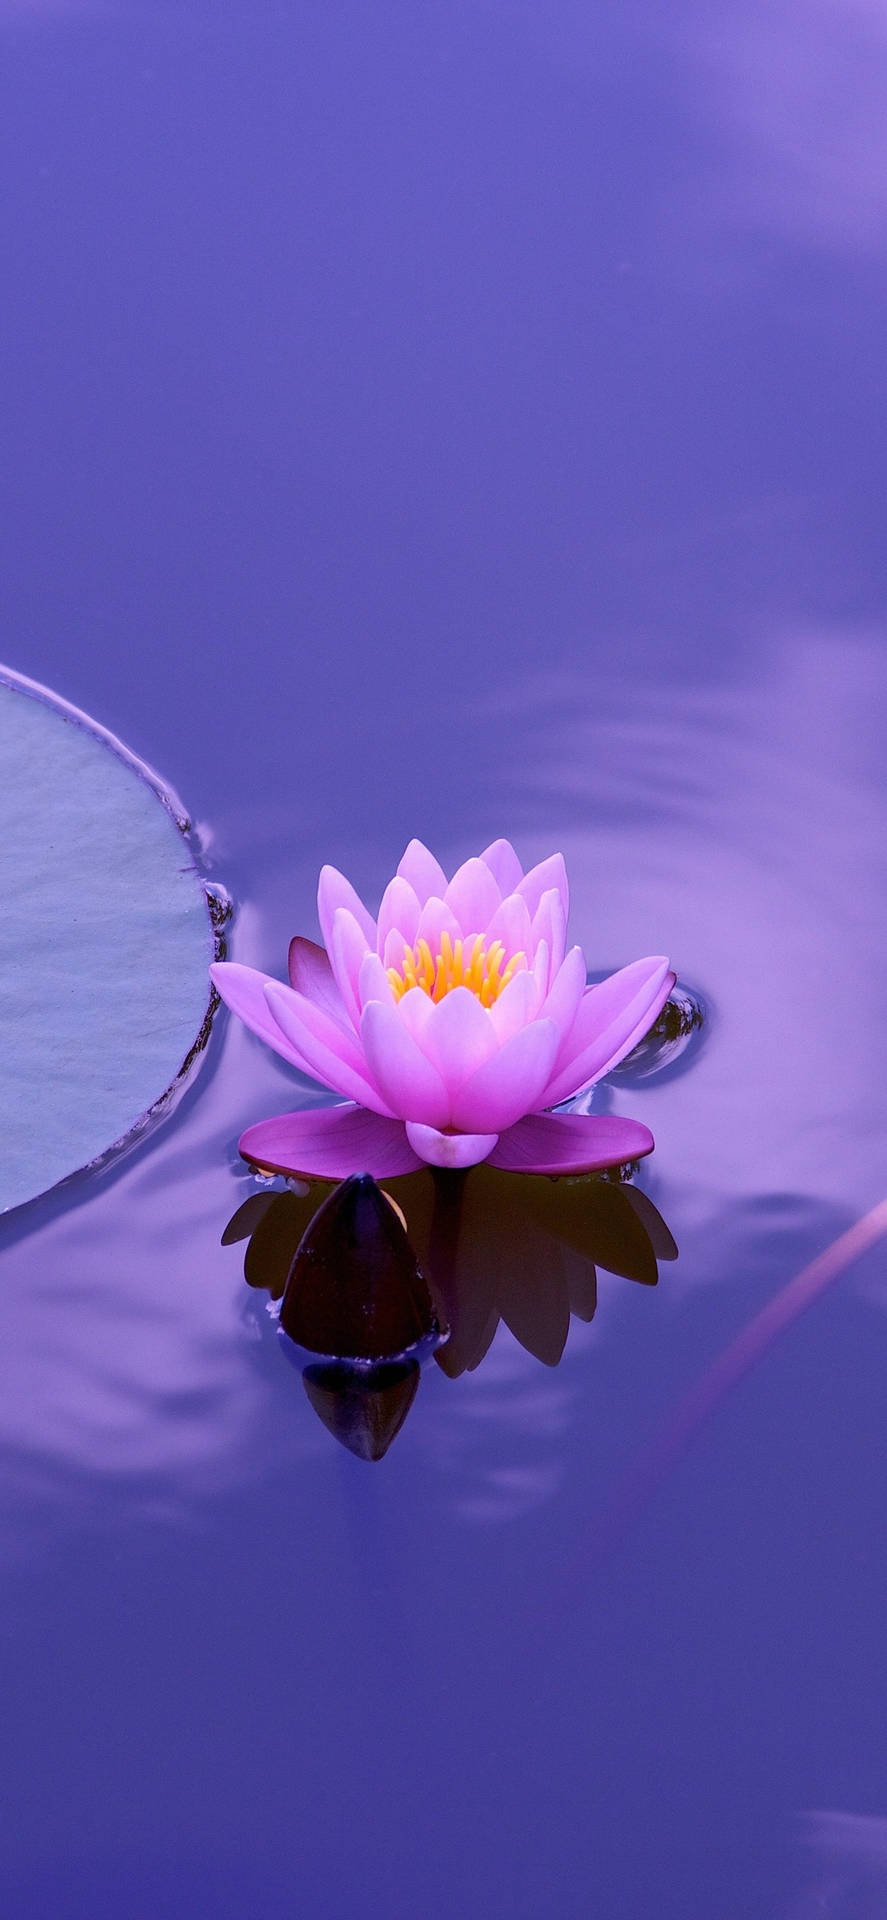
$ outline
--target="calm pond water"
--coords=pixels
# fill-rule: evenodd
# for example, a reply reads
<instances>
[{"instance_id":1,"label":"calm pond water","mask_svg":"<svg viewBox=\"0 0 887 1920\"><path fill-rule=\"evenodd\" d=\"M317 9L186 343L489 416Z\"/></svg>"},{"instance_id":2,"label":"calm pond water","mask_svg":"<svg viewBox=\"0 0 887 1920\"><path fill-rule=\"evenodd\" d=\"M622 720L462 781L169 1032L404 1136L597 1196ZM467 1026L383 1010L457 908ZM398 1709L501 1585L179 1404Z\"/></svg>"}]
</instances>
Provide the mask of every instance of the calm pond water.
<instances>
[{"instance_id":1,"label":"calm pond water","mask_svg":"<svg viewBox=\"0 0 887 1920\"><path fill-rule=\"evenodd\" d=\"M602 1271L595 1320L575 1319L561 1364L545 1366L503 1325L476 1372L427 1368L403 1431L378 1465L354 1459L320 1425L223 1228L253 1186L234 1146L242 1127L289 1104L293 1082L282 1064L226 1020L178 1113L127 1161L3 1221L3 1913L13 1920L243 1920L243 1915L616 1916L621 1920L877 1920L887 1909L884 1430L887 1285L883 1242L846 1270L702 1423L690 1452L667 1465L681 1401L766 1301L886 1193L883 1007L887 545L884 540L885 20L874 5L718 4L681 13L479 0L470 5L139 7L2 0L7 241L4 657L110 725L176 785L198 820L208 871L235 895L234 955L280 974L292 932L313 934L317 868L337 863L373 904L413 833L450 866L504 832L528 861L562 847L571 871L574 933L597 970L663 950L710 1010L704 1037L672 1072L608 1088L606 1103L651 1125L658 1145L639 1178L681 1247L654 1291ZM668 1467L611 1529L637 1458Z\"/></svg>"}]
</instances>

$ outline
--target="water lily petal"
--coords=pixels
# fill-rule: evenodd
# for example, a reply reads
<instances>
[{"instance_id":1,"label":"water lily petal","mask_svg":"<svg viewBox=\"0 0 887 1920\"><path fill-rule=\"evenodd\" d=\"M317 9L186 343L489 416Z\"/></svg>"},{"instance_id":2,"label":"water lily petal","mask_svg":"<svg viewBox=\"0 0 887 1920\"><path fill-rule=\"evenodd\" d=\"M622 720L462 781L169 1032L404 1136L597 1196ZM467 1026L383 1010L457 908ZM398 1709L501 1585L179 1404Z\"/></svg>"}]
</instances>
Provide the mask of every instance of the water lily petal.
<instances>
[{"instance_id":1,"label":"water lily petal","mask_svg":"<svg viewBox=\"0 0 887 1920\"><path fill-rule=\"evenodd\" d=\"M358 998L361 1009L370 999L381 1000L386 1003L395 1004L394 993L385 968L377 953L371 952L365 954L361 964L358 982Z\"/></svg>"},{"instance_id":2,"label":"water lily petal","mask_svg":"<svg viewBox=\"0 0 887 1920\"><path fill-rule=\"evenodd\" d=\"M516 1033L471 1076L454 1099L452 1109L452 1124L464 1131L501 1132L538 1105L552 1067L559 1040L558 1030L553 1021L539 1020Z\"/></svg>"},{"instance_id":3,"label":"water lily petal","mask_svg":"<svg viewBox=\"0 0 887 1920\"><path fill-rule=\"evenodd\" d=\"M564 858L560 853L556 853L532 868L515 889L525 900L531 917L535 914L544 893L553 887L561 898L565 920L569 912L569 887Z\"/></svg>"},{"instance_id":4,"label":"water lily petal","mask_svg":"<svg viewBox=\"0 0 887 1920\"><path fill-rule=\"evenodd\" d=\"M486 946L497 940L502 942L507 959L522 951L530 964L533 947L530 915L525 902L519 894L513 893L503 899L486 928L484 936Z\"/></svg>"},{"instance_id":5,"label":"water lily petal","mask_svg":"<svg viewBox=\"0 0 887 1920\"><path fill-rule=\"evenodd\" d=\"M450 1100L441 1076L422 1051L399 1016L399 1008L371 1000L362 1012L361 1036L369 1070L389 1111L404 1119L416 1119L437 1127L446 1127L450 1121Z\"/></svg>"},{"instance_id":6,"label":"water lily petal","mask_svg":"<svg viewBox=\"0 0 887 1920\"><path fill-rule=\"evenodd\" d=\"M288 1113L258 1123L246 1130L238 1141L242 1156L267 1169L339 1181L357 1173L368 1173L378 1180L392 1178L417 1170L422 1163L410 1147L403 1123L369 1112L366 1107L350 1104Z\"/></svg>"},{"instance_id":7,"label":"water lily petal","mask_svg":"<svg viewBox=\"0 0 887 1920\"><path fill-rule=\"evenodd\" d=\"M609 1116L529 1114L502 1134L490 1157L491 1164L513 1171L552 1175L592 1172L642 1157L653 1150L654 1140L648 1128L633 1120Z\"/></svg>"},{"instance_id":8,"label":"water lily petal","mask_svg":"<svg viewBox=\"0 0 887 1920\"><path fill-rule=\"evenodd\" d=\"M349 1016L334 976L326 950L315 942L300 936L294 936L290 943L288 955L288 967L290 986L323 1007L326 1012L341 1025L348 1026Z\"/></svg>"},{"instance_id":9,"label":"water lily petal","mask_svg":"<svg viewBox=\"0 0 887 1920\"><path fill-rule=\"evenodd\" d=\"M354 1100L376 1112L392 1117L392 1111L371 1082L355 1035L343 1033L318 1007L291 989L272 981L265 989L266 1000L275 1021L285 1037L299 1052L312 1076L346 1098Z\"/></svg>"},{"instance_id":10,"label":"water lily petal","mask_svg":"<svg viewBox=\"0 0 887 1920\"><path fill-rule=\"evenodd\" d=\"M650 957L632 963L596 986L588 988L581 1001L572 1028L562 1044L554 1072L545 1092L544 1104L550 1107L588 1087L614 1066L641 1040L667 998L675 979L664 957Z\"/></svg>"},{"instance_id":11,"label":"water lily petal","mask_svg":"<svg viewBox=\"0 0 887 1920\"><path fill-rule=\"evenodd\" d=\"M392 928L387 934L382 951L383 964L387 968L392 966L401 971L403 964L404 954L410 944L400 928Z\"/></svg>"},{"instance_id":12,"label":"water lily petal","mask_svg":"<svg viewBox=\"0 0 887 1920\"><path fill-rule=\"evenodd\" d=\"M425 1055L437 1069L451 1096L455 1095L464 1083L497 1049L497 1036L488 1012L469 988L461 986L450 991L436 1004L430 1001L431 1015L423 1024L419 1043Z\"/></svg>"},{"instance_id":13,"label":"water lily petal","mask_svg":"<svg viewBox=\"0 0 887 1920\"><path fill-rule=\"evenodd\" d=\"M543 894L532 920L532 940L534 948L542 938L547 942L550 956L550 981L561 966L565 954L567 920L562 899L557 890L551 887Z\"/></svg>"},{"instance_id":14,"label":"water lily petal","mask_svg":"<svg viewBox=\"0 0 887 1920\"><path fill-rule=\"evenodd\" d=\"M531 972L536 983L540 1006L546 996L549 989L551 979L550 952L547 940L542 939L535 950L533 957Z\"/></svg>"},{"instance_id":15,"label":"water lily petal","mask_svg":"<svg viewBox=\"0 0 887 1920\"><path fill-rule=\"evenodd\" d=\"M422 1047L422 1040L425 1029L434 1012L434 1003L428 994L418 987L414 987L407 990L397 1003L398 1016L406 1027L412 1038Z\"/></svg>"},{"instance_id":16,"label":"water lily petal","mask_svg":"<svg viewBox=\"0 0 887 1920\"><path fill-rule=\"evenodd\" d=\"M462 928L450 906L439 896L434 895L427 900L421 911L417 932L417 940L425 938L434 958L438 955L441 949L441 934L446 931L453 942L462 937Z\"/></svg>"},{"instance_id":17,"label":"water lily petal","mask_svg":"<svg viewBox=\"0 0 887 1920\"><path fill-rule=\"evenodd\" d=\"M510 1038L513 1033L530 1024L539 1011L541 998L538 981L533 971L527 968L521 968L513 976L489 1010L488 1016L500 1045Z\"/></svg>"},{"instance_id":18,"label":"water lily petal","mask_svg":"<svg viewBox=\"0 0 887 1920\"><path fill-rule=\"evenodd\" d=\"M464 938L483 933L500 903L500 890L490 870L482 860L474 857L463 863L451 880L444 897L459 923Z\"/></svg>"},{"instance_id":19,"label":"water lily petal","mask_svg":"<svg viewBox=\"0 0 887 1920\"><path fill-rule=\"evenodd\" d=\"M298 1048L279 1028L272 1017L265 995L266 986L278 983L260 971L235 962L215 962L210 967L210 975L223 1001L243 1021L246 1026L292 1065L313 1078L313 1071Z\"/></svg>"},{"instance_id":20,"label":"water lily petal","mask_svg":"<svg viewBox=\"0 0 887 1920\"><path fill-rule=\"evenodd\" d=\"M575 946L569 951L560 967L552 972L552 983L541 1010L544 1016L554 1019L563 1037L568 1036L587 985L587 973L585 957L581 947Z\"/></svg>"},{"instance_id":21,"label":"water lily petal","mask_svg":"<svg viewBox=\"0 0 887 1920\"><path fill-rule=\"evenodd\" d=\"M447 1133L421 1123L407 1122L405 1130L409 1144L425 1163L441 1167L457 1169L472 1166L486 1159L496 1144L498 1137L496 1133L486 1134Z\"/></svg>"},{"instance_id":22,"label":"water lily petal","mask_svg":"<svg viewBox=\"0 0 887 1920\"><path fill-rule=\"evenodd\" d=\"M350 1025L341 1026L331 1018L320 1004L310 1000L299 992L277 981L272 981L265 984L265 1001L275 1022L279 1023L281 1005L288 1009L292 1020L296 1020L306 1036L306 1043L314 1042L334 1052L343 1063L365 1077L366 1066L358 1036ZM294 1038L292 1043L301 1048L302 1041Z\"/></svg>"},{"instance_id":23,"label":"water lily petal","mask_svg":"<svg viewBox=\"0 0 887 1920\"><path fill-rule=\"evenodd\" d=\"M325 864L319 876L317 903L318 917L325 947L329 950L333 919L336 910L343 907L351 912L365 935L367 944L376 947L376 929L375 922L349 881L334 867Z\"/></svg>"},{"instance_id":24,"label":"water lily petal","mask_svg":"<svg viewBox=\"0 0 887 1920\"><path fill-rule=\"evenodd\" d=\"M511 843L501 838L490 844L479 856L489 868L504 897L516 889L523 877L523 869Z\"/></svg>"},{"instance_id":25,"label":"water lily petal","mask_svg":"<svg viewBox=\"0 0 887 1920\"><path fill-rule=\"evenodd\" d=\"M420 913L420 901L412 885L400 875L396 875L385 888L380 905L377 924L377 937L373 944L379 953L383 953L388 933L395 928L403 931L407 944L412 945L416 939Z\"/></svg>"},{"instance_id":26,"label":"water lily petal","mask_svg":"<svg viewBox=\"0 0 887 1920\"><path fill-rule=\"evenodd\" d=\"M360 1012L359 980L361 967L368 951L367 943L362 929L349 909L341 907L334 912L328 942L328 952L334 976L349 1016L355 1028L359 1028Z\"/></svg>"},{"instance_id":27,"label":"water lily petal","mask_svg":"<svg viewBox=\"0 0 887 1920\"><path fill-rule=\"evenodd\" d=\"M419 839L414 838L410 841L396 871L411 885L422 904L433 895L443 897L447 886L447 876L436 859Z\"/></svg>"}]
</instances>

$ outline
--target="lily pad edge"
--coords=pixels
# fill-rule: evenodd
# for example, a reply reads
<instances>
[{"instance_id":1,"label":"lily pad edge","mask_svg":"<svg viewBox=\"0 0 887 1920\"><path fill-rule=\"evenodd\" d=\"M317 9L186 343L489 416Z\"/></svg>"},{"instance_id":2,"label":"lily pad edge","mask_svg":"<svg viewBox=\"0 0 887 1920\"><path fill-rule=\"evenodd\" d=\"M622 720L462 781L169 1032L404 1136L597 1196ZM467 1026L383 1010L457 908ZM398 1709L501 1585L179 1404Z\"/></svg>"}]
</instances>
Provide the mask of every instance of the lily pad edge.
<instances>
[{"instance_id":1,"label":"lily pad edge","mask_svg":"<svg viewBox=\"0 0 887 1920\"><path fill-rule=\"evenodd\" d=\"M226 958L228 927L233 915L233 900L223 884L206 876L200 846L191 817L174 788L115 734L84 711L39 682L0 662L0 686L43 704L106 746L150 789L172 819L187 848L205 900L212 938L212 961ZM202 1064L221 997L209 980L206 1007L200 1029L172 1080L122 1134L93 1156L42 1190L8 1207L0 1207L0 1221L17 1222L32 1208L89 1176L100 1174L141 1144L160 1121L172 1113Z\"/></svg>"}]
</instances>

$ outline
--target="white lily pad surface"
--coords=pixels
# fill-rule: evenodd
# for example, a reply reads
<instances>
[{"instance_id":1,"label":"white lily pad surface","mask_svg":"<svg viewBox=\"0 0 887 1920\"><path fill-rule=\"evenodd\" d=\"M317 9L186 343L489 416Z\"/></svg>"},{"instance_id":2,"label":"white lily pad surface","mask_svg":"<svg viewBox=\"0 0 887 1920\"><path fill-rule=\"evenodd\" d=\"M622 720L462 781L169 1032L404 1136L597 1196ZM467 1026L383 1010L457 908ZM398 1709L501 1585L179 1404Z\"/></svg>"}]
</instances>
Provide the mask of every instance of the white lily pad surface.
<instances>
[{"instance_id":1,"label":"white lily pad surface","mask_svg":"<svg viewBox=\"0 0 887 1920\"><path fill-rule=\"evenodd\" d=\"M210 901L187 838L187 822L154 776L102 729L40 688L0 667L0 1211L16 1207L125 1142L178 1079L207 1029L210 995L208 969L216 944Z\"/></svg>"}]
</instances>

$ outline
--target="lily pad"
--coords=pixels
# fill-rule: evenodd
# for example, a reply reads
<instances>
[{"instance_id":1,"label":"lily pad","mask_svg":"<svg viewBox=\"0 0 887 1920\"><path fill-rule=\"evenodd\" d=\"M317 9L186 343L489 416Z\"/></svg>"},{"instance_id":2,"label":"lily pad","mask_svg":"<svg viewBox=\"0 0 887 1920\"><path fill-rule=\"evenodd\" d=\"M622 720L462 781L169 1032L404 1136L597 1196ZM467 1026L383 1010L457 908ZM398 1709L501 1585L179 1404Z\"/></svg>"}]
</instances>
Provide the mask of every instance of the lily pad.
<instances>
[{"instance_id":1,"label":"lily pad","mask_svg":"<svg viewBox=\"0 0 887 1920\"><path fill-rule=\"evenodd\" d=\"M34 683L0 667L0 1046L0 1211L14 1208L136 1138L161 1109L206 1039L213 1005L207 970L219 944L217 928L225 910L198 870L188 838L188 821L174 796L111 735Z\"/></svg>"}]
</instances>

